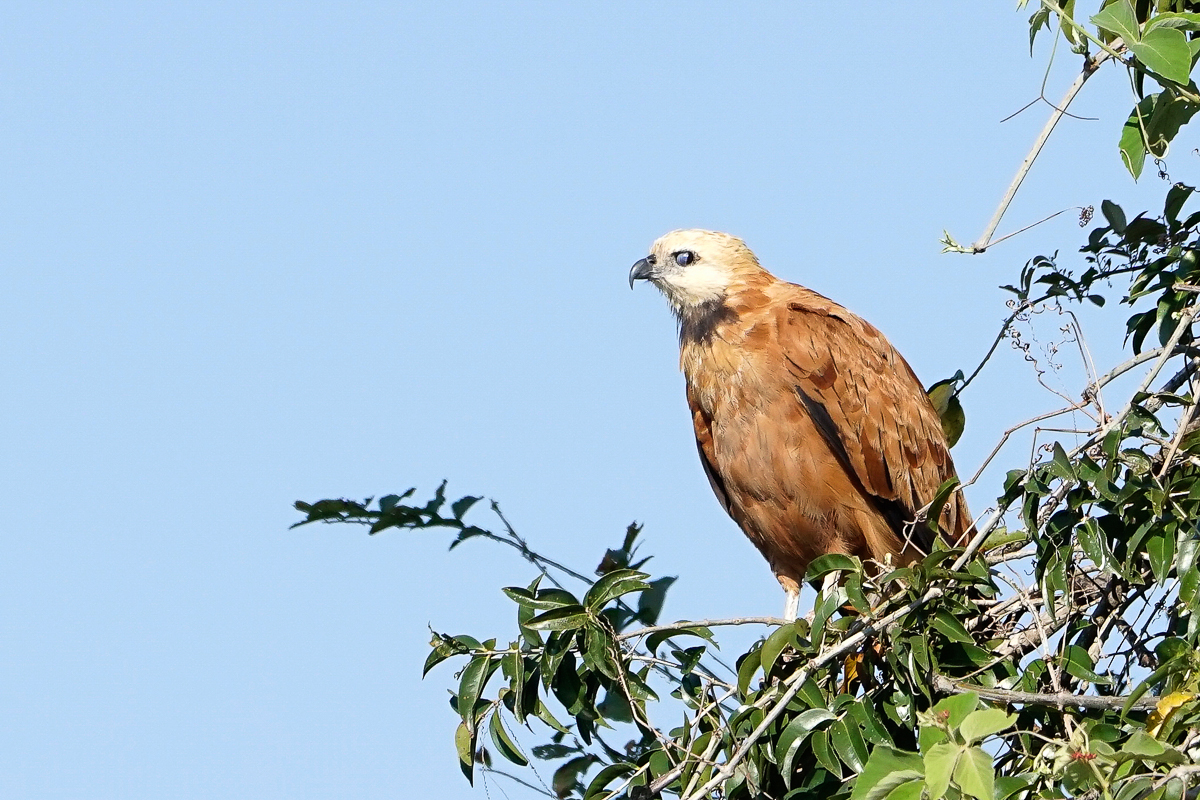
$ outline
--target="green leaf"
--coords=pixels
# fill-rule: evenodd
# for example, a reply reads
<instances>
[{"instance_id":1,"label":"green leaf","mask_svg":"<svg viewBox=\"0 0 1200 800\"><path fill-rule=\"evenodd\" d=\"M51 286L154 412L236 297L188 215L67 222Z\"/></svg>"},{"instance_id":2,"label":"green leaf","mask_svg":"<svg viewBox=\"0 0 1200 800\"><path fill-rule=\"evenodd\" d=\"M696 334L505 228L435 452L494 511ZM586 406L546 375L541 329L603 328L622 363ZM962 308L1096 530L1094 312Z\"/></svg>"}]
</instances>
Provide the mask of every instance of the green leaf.
<instances>
[{"instance_id":1,"label":"green leaf","mask_svg":"<svg viewBox=\"0 0 1200 800\"><path fill-rule=\"evenodd\" d=\"M689 626L670 630L658 631L646 637L645 645L650 654L656 654L658 648L663 642L676 637L692 636L704 639L716 646L714 637L710 629L702 626Z\"/></svg>"},{"instance_id":2,"label":"green leaf","mask_svg":"<svg viewBox=\"0 0 1200 800\"><path fill-rule=\"evenodd\" d=\"M1123 752L1139 756L1152 758L1162 755L1167 749L1162 743L1142 730L1135 730L1122 748Z\"/></svg>"},{"instance_id":3,"label":"green leaf","mask_svg":"<svg viewBox=\"0 0 1200 800\"><path fill-rule=\"evenodd\" d=\"M580 605L568 605L551 610L534 617L526 623L526 627L536 630L573 630L584 626L589 618L589 613Z\"/></svg>"},{"instance_id":4,"label":"green leaf","mask_svg":"<svg viewBox=\"0 0 1200 800\"><path fill-rule=\"evenodd\" d=\"M811 737L811 744L813 752L819 763L829 772L838 779L842 778L843 772L840 763L833 753L830 741L830 733L826 731L815 731Z\"/></svg>"},{"instance_id":5,"label":"green leaf","mask_svg":"<svg viewBox=\"0 0 1200 800\"><path fill-rule=\"evenodd\" d=\"M855 783L850 800L883 800L900 785L924 777L924 766L922 758L915 753L904 752L882 745L875 747L861 773Z\"/></svg>"},{"instance_id":6,"label":"green leaf","mask_svg":"<svg viewBox=\"0 0 1200 800\"><path fill-rule=\"evenodd\" d=\"M1115 232L1119 234L1123 234L1126 228L1127 223L1125 214L1119 205L1106 199L1102 201L1101 207L1102 213Z\"/></svg>"},{"instance_id":7,"label":"green leaf","mask_svg":"<svg viewBox=\"0 0 1200 800\"><path fill-rule=\"evenodd\" d=\"M839 553L829 553L812 560L806 572L805 581L816 582L830 572L841 571L856 571L861 570L861 562L858 558Z\"/></svg>"},{"instance_id":8,"label":"green leaf","mask_svg":"<svg viewBox=\"0 0 1200 800\"><path fill-rule=\"evenodd\" d=\"M743 658L741 663L738 667L738 689L740 697L746 697L749 692L749 685L754 676L761 667L761 656L762 654L761 647L750 652Z\"/></svg>"},{"instance_id":9,"label":"green leaf","mask_svg":"<svg viewBox=\"0 0 1200 800\"><path fill-rule=\"evenodd\" d=\"M1125 165L1135 180L1139 178L1144 166L1147 149L1141 126L1148 124L1157 95L1149 95L1137 103L1124 124L1119 142L1119 151Z\"/></svg>"},{"instance_id":10,"label":"green leaf","mask_svg":"<svg viewBox=\"0 0 1200 800\"><path fill-rule=\"evenodd\" d=\"M868 754L865 742L856 724L845 718L836 720L832 725L829 732L834 749L843 763L857 773L862 771Z\"/></svg>"},{"instance_id":11,"label":"green leaf","mask_svg":"<svg viewBox=\"0 0 1200 800\"><path fill-rule=\"evenodd\" d=\"M1069 674L1079 679L1101 684L1106 684L1111 681L1094 671L1094 663L1087 651L1078 645L1069 645L1066 649L1063 666Z\"/></svg>"},{"instance_id":12,"label":"green leaf","mask_svg":"<svg viewBox=\"0 0 1200 800\"><path fill-rule=\"evenodd\" d=\"M569 592L555 588L540 590L535 594L528 589L520 587L505 587L501 591L515 602L523 606L541 610L547 610L570 605L579 605L578 599Z\"/></svg>"},{"instance_id":13,"label":"green leaf","mask_svg":"<svg viewBox=\"0 0 1200 800\"><path fill-rule=\"evenodd\" d=\"M1156 582L1161 584L1166 581L1174 560L1175 538L1164 533L1158 533L1145 539L1146 551L1149 557L1151 566Z\"/></svg>"},{"instance_id":14,"label":"green leaf","mask_svg":"<svg viewBox=\"0 0 1200 800\"><path fill-rule=\"evenodd\" d=\"M795 628L790 623L781 626L770 634L760 650L761 665L765 676L769 675L780 653L789 646L794 646L796 642Z\"/></svg>"},{"instance_id":15,"label":"green leaf","mask_svg":"<svg viewBox=\"0 0 1200 800\"><path fill-rule=\"evenodd\" d=\"M473 710L481 695L491 671L489 670L490 660L488 656L477 656L470 661L464 669L461 675L458 696L458 708L465 722L473 729L474 725Z\"/></svg>"},{"instance_id":16,"label":"green leaf","mask_svg":"<svg viewBox=\"0 0 1200 800\"><path fill-rule=\"evenodd\" d=\"M979 697L974 691L949 696L935 704L931 710L934 713L944 712L948 713L947 725L952 728L958 728L970 713L978 707Z\"/></svg>"},{"instance_id":17,"label":"green leaf","mask_svg":"<svg viewBox=\"0 0 1200 800\"><path fill-rule=\"evenodd\" d=\"M595 755L587 754L570 760L557 769L552 779L552 789L559 798L567 797L578 782L582 774L594 763L598 760Z\"/></svg>"},{"instance_id":18,"label":"green leaf","mask_svg":"<svg viewBox=\"0 0 1200 800\"><path fill-rule=\"evenodd\" d=\"M1000 709L988 708L975 711L968 715L963 721L959 729L961 735L968 744L972 744L1013 725L1017 719L1015 715L1007 714Z\"/></svg>"},{"instance_id":19,"label":"green leaf","mask_svg":"<svg viewBox=\"0 0 1200 800\"><path fill-rule=\"evenodd\" d=\"M792 718L779 737L775 746L775 752L780 764L780 771L784 778L787 788L791 789L791 775L793 771L793 764L802 744L819 725L836 718L834 714L825 709L812 708L804 711Z\"/></svg>"},{"instance_id":20,"label":"green leaf","mask_svg":"<svg viewBox=\"0 0 1200 800\"><path fill-rule=\"evenodd\" d=\"M992 757L979 747L966 748L954 769L954 781L963 792L980 800L993 800L994 790L994 767Z\"/></svg>"},{"instance_id":21,"label":"green leaf","mask_svg":"<svg viewBox=\"0 0 1200 800\"><path fill-rule=\"evenodd\" d=\"M456 520L461 520L470 508L482 498L471 496L465 496L451 504L451 510L453 515Z\"/></svg>"},{"instance_id":22,"label":"green leaf","mask_svg":"<svg viewBox=\"0 0 1200 800\"><path fill-rule=\"evenodd\" d=\"M584 598L583 605L592 612L598 611L610 601L626 594L637 591L643 591L651 587L646 581L649 576L644 573L629 569L619 569L608 573L602 577L589 589Z\"/></svg>"},{"instance_id":23,"label":"green leaf","mask_svg":"<svg viewBox=\"0 0 1200 800\"><path fill-rule=\"evenodd\" d=\"M1146 67L1161 76L1178 84L1186 86L1190 80L1191 54L1185 34L1180 30L1164 26L1147 31L1140 41L1127 41L1129 48Z\"/></svg>"},{"instance_id":24,"label":"green leaf","mask_svg":"<svg viewBox=\"0 0 1200 800\"><path fill-rule=\"evenodd\" d=\"M944 609L939 609L931 619L932 626L952 641L963 643L973 643L974 640L958 620Z\"/></svg>"},{"instance_id":25,"label":"green leaf","mask_svg":"<svg viewBox=\"0 0 1200 800\"><path fill-rule=\"evenodd\" d=\"M886 800L921 800L925 787L925 782L922 777L921 779L912 780L901 784L888 794Z\"/></svg>"},{"instance_id":26,"label":"green leaf","mask_svg":"<svg viewBox=\"0 0 1200 800\"><path fill-rule=\"evenodd\" d=\"M633 767L626 763L613 763L600 770L590 782L584 796L584 800L591 800L605 792L606 787L615 779L627 775L633 771Z\"/></svg>"},{"instance_id":27,"label":"green leaf","mask_svg":"<svg viewBox=\"0 0 1200 800\"><path fill-rule=\"evenodd\" d=\"M959 745L945 742L933 745L924 756L924 770L926 786L930 800L939 800L945 795L963 749Z\"/></svg>"},{"instance_id":28,"label":"green leaf","mask_svg":"<svg viewBox=\"0 0 1200 800\"><path fill-rule=\"evenodd\" d=\"M1099 13L1090 18L1091 23L1108 32L1125 40L1126 45L1137 40L1139 28L1132 6L1128 0L1118 0L1118 2L1110 4Z\"/></svg>"},{"instance_id":29,"label":"green leaf","mask_svg":"<svg viewBox=\"0 0 1200 800\"><path fill-rule=\"evenodd\" d=\"M474 746L475 738L474 732L463 722L457 728L455 734L455 745L461 771L473 786Z\"/></svg>"},{"instance_id":30,"label":"green leaf","mask_svg":"<svg viewBox=\"0 0 1200 800\"><path fill-rule=\"evenodd\" d=\"M521 753L519 749L509 736L503 725L499 711L495 711L491 716L489 723L489 730L493 741L500 753L509 761L520 766L528 766L528 759Z\"/></svg>"}]
</instances>

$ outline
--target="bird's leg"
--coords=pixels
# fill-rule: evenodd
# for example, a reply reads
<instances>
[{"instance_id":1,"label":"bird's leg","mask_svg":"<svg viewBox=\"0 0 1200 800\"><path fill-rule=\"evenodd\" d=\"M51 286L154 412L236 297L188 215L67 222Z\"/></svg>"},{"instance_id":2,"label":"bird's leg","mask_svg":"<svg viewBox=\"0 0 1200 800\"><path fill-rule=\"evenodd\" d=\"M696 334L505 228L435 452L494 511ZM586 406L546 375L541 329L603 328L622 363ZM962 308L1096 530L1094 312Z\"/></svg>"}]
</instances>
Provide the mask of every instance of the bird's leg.
<instances>
[{"instance_id":1,"label":"bird's leg","mask_svg":"<svg viewBox=\"0 0 1200 800\"><path fill-rule=\"evenodd\" d=\"M822 582L821 593L822 597L828 597L830 593L834 591L838 585L839 574L836 572L830 572L825 575Z\"/></svg>"},{"instance_id":2,"label":"bird's leg","mask_svg":"<svg viewBox=\"0 0 1200 800\"><path fill-rule=\"evenodd\" d=\"M800 585L793 579L783 575L776 575L777 579L784 590L786 595L783 619L787 622L794 622L797 616L800 592Z\"/></svg>"}]
</instances>

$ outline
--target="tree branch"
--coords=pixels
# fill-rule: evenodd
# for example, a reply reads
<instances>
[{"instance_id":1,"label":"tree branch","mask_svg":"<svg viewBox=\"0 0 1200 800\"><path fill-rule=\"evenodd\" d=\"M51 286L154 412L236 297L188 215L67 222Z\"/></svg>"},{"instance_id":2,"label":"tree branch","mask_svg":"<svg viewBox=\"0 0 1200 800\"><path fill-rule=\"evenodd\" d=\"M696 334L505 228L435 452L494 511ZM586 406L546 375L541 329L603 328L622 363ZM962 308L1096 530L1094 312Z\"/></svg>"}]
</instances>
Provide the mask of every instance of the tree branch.
<instances>
[{"instance_id":1,"label":"tree branch","mask_svg":"<svg viewBox=\"0 0 1200 800\"><path fill-rule=\"evenodd\" d=\"M1060 707L1073 707L1097 710L1122 709L1130 697L1089 695L1079 695L1068 693L1036 693L983 687L958 683L940 674L934 676L933 684L935 689L944 694L958 694L974 692L984 699L1007 704L1027 704ZM1134 701L1130 708L1141 710L1153 709L1160 698L1153 696L1147 696Z\"/></svg>"}]
</instances>

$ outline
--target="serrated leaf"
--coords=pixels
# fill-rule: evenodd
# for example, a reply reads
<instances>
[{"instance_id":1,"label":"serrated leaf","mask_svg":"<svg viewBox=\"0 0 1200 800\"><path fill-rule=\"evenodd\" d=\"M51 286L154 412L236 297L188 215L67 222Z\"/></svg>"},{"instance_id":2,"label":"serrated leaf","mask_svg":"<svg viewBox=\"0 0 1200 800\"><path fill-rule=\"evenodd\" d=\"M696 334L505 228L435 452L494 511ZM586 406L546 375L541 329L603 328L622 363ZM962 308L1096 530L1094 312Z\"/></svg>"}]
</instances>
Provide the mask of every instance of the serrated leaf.
<instances>
[{"instance_id":1,"label":"serrated leaf","mask_svg":"<svg viewBox=\"0 0 1200 800\"><path fill-rule=\"evenodd\" d=\"M1016 721L1016 716L1006 713L999 709L989 708L975 711L968 715L963 721L959 729L961 735L968 744L972 744L994 734L1011 727Z\"/></svg>"},{"instance_id":2,"label":"serrated leaf","mask_svg":"<svg viewBox=\"0 0 1200 800\"><path fill-rule=\"evenodd\" d=\"M839 759L834 755L830 740L830 735L828 731L815 731L811 737L811 745L814 755L819 763L829 772L838 779L842 778L843 772Z\"/></svg>"}]
</instances>

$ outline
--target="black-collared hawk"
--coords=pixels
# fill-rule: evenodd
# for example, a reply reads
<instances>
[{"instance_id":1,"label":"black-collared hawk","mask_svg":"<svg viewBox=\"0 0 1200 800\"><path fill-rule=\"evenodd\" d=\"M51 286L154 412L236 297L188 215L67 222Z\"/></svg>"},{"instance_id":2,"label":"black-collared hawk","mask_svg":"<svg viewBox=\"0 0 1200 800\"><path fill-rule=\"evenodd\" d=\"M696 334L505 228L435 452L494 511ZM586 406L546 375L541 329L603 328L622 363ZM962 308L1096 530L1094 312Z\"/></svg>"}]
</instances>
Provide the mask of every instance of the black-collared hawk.
<instances>
[{"instance_id":1,"label":"black-collared hawk","mask_svg":"<svg viewBox=\"0 0 1200 800\"><path fill-rule=\"evenodd\" d=\"M826 553L842 553L880 562L908 563L927 553L933 542L927 526L909 524L955 470L938 415L911 367L876 328L838 304L809 289L777 279L764 269L743 241L727 234L703 230L678 230L661 237L631 270L629 280L648 279L664 293L678 320L682 368L701 461L718 501L765 557L788 596L785 617L794 618L801 584L810 561ZM943 533L957 542L972 525L962 494L956 491L938 520Z\"/></svg>"}]
</instances>

